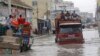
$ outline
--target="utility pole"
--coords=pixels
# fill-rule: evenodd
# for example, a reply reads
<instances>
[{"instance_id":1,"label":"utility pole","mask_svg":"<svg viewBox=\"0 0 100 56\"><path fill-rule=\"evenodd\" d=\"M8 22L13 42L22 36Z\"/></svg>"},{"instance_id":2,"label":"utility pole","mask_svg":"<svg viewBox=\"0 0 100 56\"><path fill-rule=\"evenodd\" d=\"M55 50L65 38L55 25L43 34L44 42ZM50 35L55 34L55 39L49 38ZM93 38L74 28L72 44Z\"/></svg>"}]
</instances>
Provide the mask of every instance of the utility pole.
<instances>
[{"instance_id":1,"label":"utility pole","mask_svg":"<svg viewBox=\"0 0 100 56\"><path fill-rule=\"evenodd\" d=\"M55 17L57 13L57 9L56 2L54 2L55 8L54 7L55 11Z\"/></svg>"},{"instance_id":2,"label":"utility pole","mask_svg":"<svg viewBox=\"0 0 100 56\"><path fill-rule=\"evenodd\" d=\"M37 16L37 29L40 34L38 23L39 25L39 20L38 22L39 17L38 12L39 14L38 7L38 0L37 3L36 8L37 6L36 10Z\"/></svg>"},{"instance_id":3,"label":"utility pole","mask_svg":"<svg viewBox=\"0 0 100 56\"><path fill-rule=\"evenodd\" d=\"M48 16L48 2L46 0L46 17L47 27L47 31L49 34L49 24L48 26L49 22L48 19L49 21Z\"/></svg>"},{"instance_id":4,"label":"utility pole","mask_svg":"<svg viewBox=\"0 0 100 56\"><path fill-rule=\"evenodd\" d=\"M50 32L49 33L51 25L49 17L50 13L50 11L48 9L49 5L48 4L48 0L46 2L46 11L47 9L46 13L46 17L47 25L47 30L49 34Z\"/></svg>"},{"instance_id":5,"label":"utility pole","mask_svg":"<svg viewBox=\"0 0 100 56\"><path fill-rule=\"evenodd\" d=\"M11 0L8 0L8 5L9 15L11 15Z\"/></svg>"},{"instance_id":6,"label":"utility pole","mask_svg":"<svg viewBox=\"0 0 100 56\"><path fill-rule=\"evenodd\" d=\"M11 15L11 0L8 0L8 16ZM9 19L9 23L8 24L10 25L8 25L10 29L12 29L11 26L10 22L11 22L9 17L8 21Z\"/></svg>"},{"instance_id":7,"label":"utility pole","mask_svg":"<svg viewBox=\"0 0 100 56\"><path fill-rule=\"evenodd\" d=\"M38 18L38 0L37 2L37 20Z\"/></svg>"},{"instance_id":8,"label":"utility pole","mask_svg":"<svg viewBox=\"0 0 100 56\"><path fill-rule=\"evenodd\" d=\"M48 20L48 2L46 0L46 14Z\"/></svg>"},{"instance_id":9,"label":"utility pole","mask_svg":"<svg viewBox=\"0 0 100 56\"><path fill-rule=\"evenodd\" d=\"M100 6L97 2L97 9L95 13L95 22L98 22L96 24L98 25L99 37L100 35L100 22L99 24L100 20L100 16L99 18L100 14L100 9L99 8Z\"/></svg>"}]
</instances>

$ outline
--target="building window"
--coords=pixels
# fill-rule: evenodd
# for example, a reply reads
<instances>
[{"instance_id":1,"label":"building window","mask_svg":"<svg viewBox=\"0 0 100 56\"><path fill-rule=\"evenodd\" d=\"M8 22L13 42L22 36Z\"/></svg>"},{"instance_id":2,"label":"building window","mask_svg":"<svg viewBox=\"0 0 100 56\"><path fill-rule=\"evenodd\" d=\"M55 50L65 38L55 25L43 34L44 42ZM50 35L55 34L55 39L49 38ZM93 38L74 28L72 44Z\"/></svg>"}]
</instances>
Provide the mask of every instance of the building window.
<instances>
[{"instance_id":1,"label":"building window","mask_svg":"<svg viewBox=\"0 0 100 56\"><path fill-rule=\"evenodd\" d=\"M33 1L32 3L34 7L35 6L37 5L37 1Z\"/></svg>"}]
</instances>

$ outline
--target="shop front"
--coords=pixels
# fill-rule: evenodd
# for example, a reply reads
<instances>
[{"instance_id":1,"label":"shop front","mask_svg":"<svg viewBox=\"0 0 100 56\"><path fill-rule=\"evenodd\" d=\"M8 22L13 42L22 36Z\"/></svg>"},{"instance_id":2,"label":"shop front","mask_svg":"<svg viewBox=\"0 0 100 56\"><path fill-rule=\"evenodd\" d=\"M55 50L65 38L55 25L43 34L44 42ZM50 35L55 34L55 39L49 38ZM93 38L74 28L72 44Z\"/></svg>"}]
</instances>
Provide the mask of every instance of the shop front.
<instances>
[{"instance_id":1,"label":"shop front","mask_svg":"<svg viewBox=\"0 0 100 56\"><path fill-rule=\"evenodd\" d=\"M51 24L49 20L44 20L38 19L38 33L41 34L45 34L49 33L49 32L51 29Z\"/></svg>"}]
</instances>

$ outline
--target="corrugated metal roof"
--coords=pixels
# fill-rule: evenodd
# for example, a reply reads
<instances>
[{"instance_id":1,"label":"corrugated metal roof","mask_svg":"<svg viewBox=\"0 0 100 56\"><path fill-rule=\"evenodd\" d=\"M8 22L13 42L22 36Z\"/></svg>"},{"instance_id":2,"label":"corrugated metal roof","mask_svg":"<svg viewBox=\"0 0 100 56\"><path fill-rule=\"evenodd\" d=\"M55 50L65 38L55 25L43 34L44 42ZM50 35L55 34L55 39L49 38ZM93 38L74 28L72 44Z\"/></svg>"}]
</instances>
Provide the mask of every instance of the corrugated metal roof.
<instances>
[{"instance_id":1,"label":"corrugated metal roof","mask_svg":"<svg viewBox=\"0 0 100 56\"><path fill-rule=\"evenodd\" d=\"M28 9L34 9L32 7L19 0L11 0L11 4L15 6L16 6ZM8 4L8 1L10 0L3 0L4 3Z\"/></svg>"}]
</instances>

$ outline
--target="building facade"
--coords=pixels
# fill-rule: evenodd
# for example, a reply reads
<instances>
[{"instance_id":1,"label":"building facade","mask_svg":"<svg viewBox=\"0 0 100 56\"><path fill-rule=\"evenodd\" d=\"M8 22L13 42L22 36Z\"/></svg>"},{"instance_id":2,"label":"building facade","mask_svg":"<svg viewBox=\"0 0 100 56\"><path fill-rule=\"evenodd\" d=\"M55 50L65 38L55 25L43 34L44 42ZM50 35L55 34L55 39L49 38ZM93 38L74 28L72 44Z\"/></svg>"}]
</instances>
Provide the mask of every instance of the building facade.
<instances>
[{"instance_id":1,"label":"building facade","mask_svg":"<svg viewBox=\"0 0 100 56\"><path fill-rule=\"evenodd\" d=\"M96 11L96 21L98 25L99 34L100 33L100 0L97 0L97 11ZM99 35L100 35L100 34Z\"/></svg>"},{"instance_id":2,"label":"building facade","mask_svg":"<svg viewBox=\"0 0 100 56\"><path fill-rule=\"evenodd\" d=\"M45 32L44 27L45 29L49 26L46 25L48 25L47 21L49 21L46 19L49 19L49 12L51 8L51 1L53 0L33 0L33 5L34 9L33 13L34 11L34 18L33 16L34 20L33 22L37 25L34 25L35 28L39 31L41 32L38 32L42 34L43 32L44 30ZM42 32L42 30L43 30L43 31Z\"/></svg>"},{"instance_id":3,"label":"building facade","mask_svg":"<svg viewBox=\"0 0 100 56\"><path fill-rule=\"evenodd\" d=\"M63 12L69 11L71 13L74 11L76 11L77 14L81 13L80 12L79 8L75 7L74 8L74 3L70 1L62 1L58 2L59 3L55 2L57 3L53 2L54 4L52 6L50 17L52 22L51 26L52 24L52 29L56 28L55 27L55 21L54 23L56 15L60 13L62 12L60 11L65 11Z\"/></svg>"},{"instance_id":4,"label":"building facade","mask_svg":"<svg viewBox=\"0 0 100 56\"><path fill-rule=\"evenodd\" d=\"M27 10L32 10L32 7L31 7L19 0L11 0L11 14L14 16L19 17L17 16L21 15L25 18L27 18ZM1 16L8 17L9 15L9 9L8 4L9 4L8 0L2 0L0 3L0 14Z\"/></svg>"},{"instance_id":5,"label":"building facade","mask_svg":"<svg viewBox=\"0 0 100 56\"><path fill-rule=\"evenodd\" d=\"M57 3L63 2L63 0L54 0L56 4Z\"/></svg>"},{"instance_id":6,"label":"building facade","mask_svg":"<svg viewBox=\"0 0 100 56\"><path fill-rule=\"evenodd\" d=\"M32 27L34 30L34 25L33 20L34 22L33 16L33 12L32 1L34 0L19 0L21 1L30 7L32 8L27 10L26 11L26 15L27 21L32 23Z\"/></svg>"},{"instance_id":7,"label":"building facade","mask_svg":"<svg viewBox=\"0 0 100 56\"><path fill-rule=\"evenodd\" d=\"M93 16L93 13L84 12L80 12L79 16L80 15L81 16L82 24L84 25L93 24L93 23L95 20Z\"/></svg>"}]
</instances>

